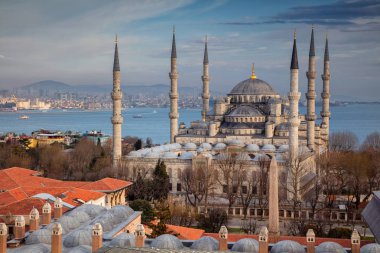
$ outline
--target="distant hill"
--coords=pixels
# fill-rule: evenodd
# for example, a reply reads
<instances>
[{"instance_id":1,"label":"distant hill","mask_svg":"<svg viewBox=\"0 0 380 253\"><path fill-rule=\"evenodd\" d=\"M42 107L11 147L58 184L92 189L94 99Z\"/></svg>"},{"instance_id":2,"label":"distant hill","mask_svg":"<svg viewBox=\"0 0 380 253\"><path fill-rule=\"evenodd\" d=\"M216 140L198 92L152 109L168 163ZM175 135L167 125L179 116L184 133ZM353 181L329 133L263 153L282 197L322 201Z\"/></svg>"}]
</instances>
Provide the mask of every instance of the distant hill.
<instances>
[{"instance_id":1,"label":"distant hill","mask_svg":"<svg viewBox=\"0 0 380 253\"><path fill-rule=\"evenodd\" d=\"M70 85L62 82L51 80L46 80L42 81L26 85L21 87L20 89L35 89L54 90L58 90L67 91L72 89L73 87Z\"/></svg>"}]
</instances>

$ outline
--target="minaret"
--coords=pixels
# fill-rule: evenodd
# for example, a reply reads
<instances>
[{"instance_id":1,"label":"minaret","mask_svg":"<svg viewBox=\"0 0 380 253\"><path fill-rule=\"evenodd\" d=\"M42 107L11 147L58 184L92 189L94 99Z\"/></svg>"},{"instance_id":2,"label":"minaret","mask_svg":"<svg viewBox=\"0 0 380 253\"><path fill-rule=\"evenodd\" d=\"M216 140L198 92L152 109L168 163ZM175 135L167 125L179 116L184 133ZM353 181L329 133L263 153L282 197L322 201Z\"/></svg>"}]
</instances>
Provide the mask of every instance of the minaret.
<instances>
[{"instance_id":1,"label":"minaret","mask_svg":"<svg viewBox=\"0 0 380 253\"><path fill-rule=\"evenodd\" d=\"M171 78L171 88L169 96L170 96L170 111L169 115L170 121L170 143L174 143L174 139L178 132L178 116L179 118L178 109L178 82L177 84L178 79L177 64L176 46L175 37L175 29L173 26L172 52L171 50L171 71L169 74L170 80Z\"/></svg>"},{"instance_id":2,"label":"minaret","mask_svg":"<svg viewBox=\"0 0 380 253\"><path fill-rule=\"evenodd\" d=\"M328 39L326 34L326 40L324 58L324 70L322 75L321 75L323 82L323 90L321 94L322 98L322 109L321 113L322 121L322 127L324 131L326 142L327 140L327 145L328 147L329 133L329 122L330 116L329 105L330 99L329 101L330 95L330 63L329 58Z\"/></svg>"},{"instance_id":3,"label":"minaret","mask_svg":"<svg viewBox=\"0 0 380 253\"><path fill-rule=\"evenodd\" d=\"M298 128L300 123L299 120L298 110L299 105L300 93L298 87L298 76L299 72L297 52L296 41L296 32L294 32L294 37L292 57L290 69L290 91L288 94L290 108L289 117L289 164L291 168L297 163L298 153Z\"/></svg>"},{"instance_id":4,"label":"minaret","mask_svg":"<svg viewBox=\"0 0 380 253\"><path fill-rule=\"evenodd\" d=\"M209 74L209 62L208 58L207 41L207 36L206 34L205 43L204 55L203 64L203 74L202 78L203 84L203 92L202 97L203 101L202 120L204 123L206 119L206 114L208 113L209 109L209 101L210 97L209 88L209 79L210 81Z\"/></svg>"},{"instance_id":5,"label":"minaret","mask_svg":"<svg viewBox=\"0 0 380 253\"><path fill-rule=\"evenodd\" d=\"M117 37L116 35L115 44L114 62L113 69L113 90L111 95L113 102L113 116L111 119L113 126L113 167L117 167L122 155L121 146L121 126L123 122L123 118L121 114L121 103L122 95L120 83L120 70L118 52Z\"/></svg>"},{"instance_id":6,"label":"minaret","mask_svg":"<svg viewBox=\"0 0 380 253\"><path fill-rule=\"evenodd\" d=\"M308 81L308 90L306 94L307 102L307 113L306 117L307 123L307 145L310 150L314 150L315 140L315 122L316 118L315 111L315 100L316 96L315 89L316 67L316 62L314 42L314 27L312 27L310 46L309 55L309 66L308 70L306 74Z\"/></svg>"}]
</instances>

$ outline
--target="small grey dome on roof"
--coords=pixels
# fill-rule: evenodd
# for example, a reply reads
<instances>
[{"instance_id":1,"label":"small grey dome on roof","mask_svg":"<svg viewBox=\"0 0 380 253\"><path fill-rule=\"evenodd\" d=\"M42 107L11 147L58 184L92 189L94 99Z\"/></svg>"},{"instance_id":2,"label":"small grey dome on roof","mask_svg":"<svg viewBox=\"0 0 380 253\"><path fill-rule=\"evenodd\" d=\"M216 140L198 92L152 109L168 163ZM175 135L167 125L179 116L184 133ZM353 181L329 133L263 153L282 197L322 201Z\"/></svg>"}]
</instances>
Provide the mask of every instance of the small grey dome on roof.
<instances>
[{"instance_id":1,"label":"small grey dome on roof","mask_svg":"<svg viewBox=\"0 0 380 253\"><path fill-rule=\"evenodd\" d=\"M75 211L77 212L72 212L68 213L68 216L76 218L80 223L83 223L89 221L91 219L89 215L86 212L82 211Z\"/></svg>"},{"instance_id":2,"label":"small grey dome on roof","mask_svg":"<svg viewBox=\"0 0 380 253\"><path fill-rule=\"evenodd\" d=\"M306 154L310 152L310 150L307 146L303 145L302 145L300 146L299 146L298 150L298 154L301 155L302 155Z\"/></svg>"},{"instance_id":3,"label":"small grey dome on roof","mask_svg":"<svg viewBox=\"0 0 380 253\"><path fill-rule=\"evenodd\" d=\"M275 156L275 157L278 163L279 162L284 162L286 159L285 154L279 153L278 152Z\"/></svg>"},{"instance_id":4,"label":"small grey dome on roof","mask_svg":"<svg viewBox=\"0 0 380 253\"><path fill-rule=\"evenodd\" d=\"M232 139L234 140L229 140L228 143L229 146L236 146L243 147L244 145L244 144L241 140L237 139Z\"/></svg>"},{"instance_id":5,"label":"small grey dome on roof","mask_svg":"<svg viewBox=\"0 0 380 253\"><path fill-rule=\"evenodd\" d=\"M194 155L192 154L194 153L188 152L184 152L184 154L183 152L179 158L182 159L192 159Z\"/></svg>"},{"instance_id":6,"label":"small grey dome on roof","mask_svg":"<svg viewBox=\"0 0 380 253\"><path fill-rule=\"evenodd\" d=\"M122 233L116 237L110 242L109 246L126 247L135 247L135 235L134 235L130 233Z\"/></svg>"},{"instance_id":7,"label":"small grey dome on roof","mask_svg":"<svg viewBox=\"0 0 380 253\"><path fill-rule=\"evenodd\" d=\"M305 253L305 251L304 247L297 242L289 240L284 240L276 243L271 249L270 253Z\"/></svg>"},{"instance_id":8,"label":"small grey dome on roof","mask_svg":"<svg viewBox=\"0 0 380 253\"><path fill-rule=\"evenodd\" d=\"M115 217L120 219L124 219L128 217L134 213L134 210L128 206L124 205L117 205L108 210L108 212L109 212L115 216Z\"/></svg>"},{"instance_id":9,"label":"small grey dome on roof","mask_svg":"<svg viewBox=\"0 0 380 253\"><path fill-rule=\"evenodd\" d=\"M257 241L257 240L250 238L243 238L245 239L241 239L235 243L234 244L231 250L233 251L242 252L246 252L255 253L259 252L259 244Z\"/></svg>"},{"instance_id":10,"label":"small grey dome on roof","mask_svg":"<svg viewBox=\"0 0 380 253\"><path fill-rule=\"evenodd\" d=\"M217 143L214 147L213 149L216 150L224 150L226 148L226 144L224 143Z\"/></svg>"},{"instance_id":11,"label":"small grey dome on roof","mask_svg":"<svg viewBox=\"0 0 380 253\"><path fill-rule=\"evenodd\" d=\"M285 152L289 150L289 145L285 144L281 145L278 149L279 152Z\"/></svg>"},{"instance_id":12,"label":"small grey dome on roof","mask_svg":"<svg viewBox=\"0 0 380 253\"><path fill-rule=\"evenodd\" d=\"M199 239L195 241L194 241L190 248L194 250L205 251L217 251L218 249L218 245L219 245L217 240L209 236L204 236Z\"/></svg>"},{"instance_id":13,"label":"small grey dome on roof","mask_svg":"<svg viewBox=\"0 0 380 253\"><path fill-rule=\"evenodd\" d=\"M209 143L203 143L199 146L205 150L211 150L212 148L211 144Z\"/></svg>"},{"instance_id":14,"label":"small grey dome on roof","mask_svg":"<svg viewBox=\"0 0 380 253\"><path fill-rule=\"evenodd\" d=\"M104 213L100 216L99 216L89 224L91 225L95 225L96 223L100 223L102 227L103 231L107 232L111 230L114 226L114 225L118 223L123 219L116 216L112 212L108 211L105 213ZM90 228L89 230L91 230Z\"/></svg>"},{"instance_id":15,"label":"small grey dome on roof","mask_svg":"<svg viewBox=\"0 0 380 253\"><path fill-rule=\"evenodd\" d=\"M92 247L88 245L81 245L70 249L67 251L65 252L70 253L91 253L92 251Z\"/></svg>"},{"instance_id":16,"label":"small grey dome on roof","mask_svg":"<svg viewBox=\"0 0 380 253\"><path fill-rule=\"evenodd\" d=\"M165 235L161 235L154 239L151 244L151 247L162 249L171 249L175 250L182 249L183 247L182 242L176 237L172 235L168 234L163 234Z\"/></svg>"},{"instance_id":17,"label":"small grey dome on roof","mask_svg":"<svg viewBox=\"0 0 380 253\"><path fill-rule=\"evenodd\" d=\"M64 231L67 233L72 230L78 228L81 224L78 218L72 216L64 215L58 221L61 225Z\"/></svg>"},{"instance_id":18,"label":"small grey dome on roof","mask_svg":"<svg viewBox=\"0 0 380 253\"><path fill-rule=\"evenodd\" d=\"M380 253L380 244L376 243L369 243L371 244L367 244L362 247L361 246L360 253Z\"/></svg>"},{"instance_id":19,"label":"small grey dome on roof","mask_svg":"<svg viewBox=\"0 0 380 253\"><path fill-rule=\"evenodd\" d=\"M15 249L10 252L14 253L49 253L51 252L51 248L50 245L45 244L41 243L39 244L35 244L22 247Z\"/></svg>"},{"instance_id":20,"label":"small grey dome on roof","mask_svg":"<svg viewBox=\"0 0 380 253\"><path fill-rule=\"evenodd\" d=\"M92 245L92 240L91 229L81 229L70 232L63 240L63 245L66 247L74 247L82 245Z\"/></svg>"},{"instance_id":21,"label":"small grey dome on roof","mask_svg":"<svg viewBox=\"0 0 380 253\"><path fill-rule=\"evenodd\" d=\"M140 157L143 155L139 152L135 151L132 151L126 156L131 157Z\"/></svg>"},{"instance_id":22,"label":"small grey dome on roof","mask_svg":"<svg viewBox=\"0 0 380 253\"><path fill-rule=\"evenodd\" d=\"M45 243L46 244L51 244L51 230L47 229L39 229L35 231L34 231L26 238L25 243L26 244L28 245L33 244Z\"/></svg>"},{"instance_id":23,"label":"small grey dome on roof","mask_svg":"<svg viewBox=\"0 0 380 253\"><path fill-rule=\"evenodd\" d=\"M161 155L157 152L150 152L148 153L143 157L148 158L159 158L160 156Z\"/></svg>"},{"instance_id":24,"label":"small grey dome on roof","mask_svg":"<svg viewBox=\"0 0 380 253\"><path fill-rule=\"evenodd\" d=\"M178 158L178 157L177 153L171 152L166 152L160 157L163 158Z\"/></svg>"},{"instance_id":25,"label":"small grey dome on roof","mask_svg":"<svg viewBox=\"0 0 380 253\"><path fill-rule=\"evenodd\" d=\"M263 154L257 154L254 158L253 160L256 161L269 161L270 159L267 155Z\"/></svg>"},{"instance_id":26,"label":"small grey dome on roof","mask_svg":"<svg viewBox=\"0 0 380 253\"><path fill-rule=\"evenodd\" d=\"M170 145L169 148L170 151L177 150L181 149L182 148L181 144L177 143L171 143L173 144L168 144Z\"/></svg>"},{"instance_id":27,"label":"small grey dome on roof","mask_svg":"<svg viewBox=\"0 0 380 253\"><path fill-rule=\"evenodd\" d=\"M237 84L231 91L228 95L277 95L277 94L269 84L264 81L260 79L254 78L256 79L249 78Z\"/></svg>"},{"instance_id":28,"label":"small grey dome on roof","mask_svg":"<svg viewBox=\"0 0 380 253\"><path fill-rule=\"evenodd\" d=\"M71 213L75 213L81 211L82 211L88 214L90 217L92 219L99 215L107 210L106 208L99 205L89 204L84 204L74 209Z\"/></svg>"},{"instance_id":29,"label":"small grey dome on roof","mask_svg":"<svg viewBox=\"0 0 380 253\"><path fill-rule=\"evenodd\" d=\"M316 252L317 253L347 253L347 252L342 246L337 243L333 242L324 242L320 244L316 247L315 253Z\"/></svg>"},{"instance_id":30,"label":"small grey dome on roof","mask_svg":"<svg viewBox=\"0 0 380 253\"><path fill-rule=\"evenodd\" d=\"M250 106L246 105L241 105L236 108L229 113L228 116L237 117L245 117L250 116L248 117L254 116L252 117L259 116L263 116L263 113L258 110L257 108L254 108Z\"/></svg>"},{"instance_id":31,"label":"small grey dome on roof","mask_svg":"<svg viewBox=\"0 0 380 253\"><path fill-rule=\"evenodd\" d=\"M186 143L183 147L185 150L190 151L195 151L197 148L196 144L192 143Z\"/></svg>"},{"instance_id":32,"label":"small grey dome on roof","mask_svg":"<svg viewBox=\"0 0 380 253\"><path fill-rule=\"evenodd\" d=\"M275 146L271 144L265 144L262 148L261 150L264 151L271 152L275 152L276 150Z\"/></svg>"},{"instance_id":33,"label":"small grey dome on roof","mask_svg":"<svg viewBox=\"0 0 380 253\"><path fill-rule=\"evenodd\" d=\"M245 147L246 151L251 152L256 152L260 151L260 149L258 145L256 144L249 144Z\"/></svg>"}]
</instances>

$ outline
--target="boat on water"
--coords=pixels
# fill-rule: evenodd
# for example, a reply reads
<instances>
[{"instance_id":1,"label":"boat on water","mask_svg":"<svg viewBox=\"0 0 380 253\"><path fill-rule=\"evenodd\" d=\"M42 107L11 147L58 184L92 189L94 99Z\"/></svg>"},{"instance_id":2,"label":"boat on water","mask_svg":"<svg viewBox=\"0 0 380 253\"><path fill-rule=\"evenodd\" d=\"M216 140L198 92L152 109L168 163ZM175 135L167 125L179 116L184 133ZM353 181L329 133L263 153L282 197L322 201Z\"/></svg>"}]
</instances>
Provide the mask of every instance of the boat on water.
<instances>
[{"instance_id":1,"label":"boat on water","mask_svg":"<svg viewBox=\"0 0 380 253\"><path fill-rule=\"evenodd\" d=\"M140 114L135 114L137 115L133 115L133 118L140 118L144 117Z\"/></svg>"},{"instance_id":2,"label":"boat on water","mask_svg":"<svg viewBox=\"0 0 380 253\"><path fill-rule=\"evenodd\" d=\"M158 112L156 111L155 109L153 112L154 114Z\"/></svg>"},{"instance_id":3,"label":"boat on water","mask_svg":"<svg viewBox=\"0 0 380 253\"><path fill-rule=\"evenodd\" d=\"M29 116L25 115L23 115L18 118L24 120L29 119Z\"/></svg>"}]
</instances>

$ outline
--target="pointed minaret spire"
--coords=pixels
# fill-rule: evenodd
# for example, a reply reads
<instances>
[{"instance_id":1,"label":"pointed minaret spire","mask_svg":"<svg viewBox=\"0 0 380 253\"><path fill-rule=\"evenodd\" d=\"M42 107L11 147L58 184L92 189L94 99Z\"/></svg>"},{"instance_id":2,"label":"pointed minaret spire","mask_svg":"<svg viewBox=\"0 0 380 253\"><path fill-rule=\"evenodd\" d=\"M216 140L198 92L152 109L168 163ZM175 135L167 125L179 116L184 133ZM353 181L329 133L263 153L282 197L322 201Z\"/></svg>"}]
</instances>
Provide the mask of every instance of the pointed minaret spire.
<instances>
[{"instance_id":1,"label":"pointed minaret spire","mask_svg":"<svg viewBox=\"0 0 380 253\"><path fill-rule=\"evenodd\" d=\"M203 64L203 73L202 77L203 85L203 92L202 96L203 102L203 108L201 113L202 115L202 121L205 122L206 120L206 116L209 111L209 101L210 97L209 88L209 80L210 80L209 76L209 72L208 68L209 64L208 56L207 43L207 36L206 34L205 41L204 57Z\"/></svg>"},{"instance_id":2,"label":"pointed minaret spire","mask_svg":"<svg viewBox=\"0 0 380 253\"><path fill-rule=\"evenodd\" d=\"M293 50L292 54L291 65L290 69L299 69L298 64L297 48L296 43L296 30L294 33Z\"/></svg>"},{"instance_id":3,"label":"pointed minaret spire","mask_svg":"<svg viewBox=\"0 0 380 253\"><path fill-rule=\"evenodd\" d=\"M204 57L203 64L207 64L209 63L208 56L207 41L208 43L207 38L207 34L205 37L205 42Z\"/></svg>"},{"instance_id":4,"label":"pointed minaret spire","mask_svg":"<svg viewBox=\"0 0 380 253\"><path fill-rule=\"evenodd\" d=\"M118 38L116 34L115 41L115 47L114 60L113 71L120 71L119 61L118 52Z\"/></svg>"},{"instance_id":5,"label":"pointed minaret spire","mask_svg":"<svg viewBox=\"0 0 380 253\"><path fill-rule=\"evenodd\" d=\"M312 26L312 30L311 37L310 45L309 56L315 56L315 52L314 39L314 26Z\"/></svg>"},{"instance_id":6,"label":"pointed minaret spire","mask_svg":"<svg viewBox=\"0 0 380 253\"><path fill-rule=\"evenodd\" d=\"M324 58L324 62L329 61L329 56L328 41L328 36L326 32L326 38L325 47Z\"/></svg>"},{"instance_id":7,"label":"pointed minaret spire","mask_svg":"<svg viewBox=\"0 0 380 253\"><path fill-rule=\"evenodd\" d=\"M321 94L322 100L322 112L321 110L322 122L321 127L323 136L327 146L328 146L329 140L329 122L330 116L331 114L329 109L330 87L330 65L329 56L328 41L327 32L326 35L325 51L324 56L324 70L322 76L321 75L323 82L323 90Z\"/></svg>"},{"instance_id":8,"label":"pointed minaret spire","mask_svg":"<svg viewBox=\"0 0 380 253\"><path fill-rule=\"evenodd\" d=\"M175 33L175 26L173 26L173 34L172 45L171 58L177 58L176 49Z\"/></svg>"}]
</instances>

